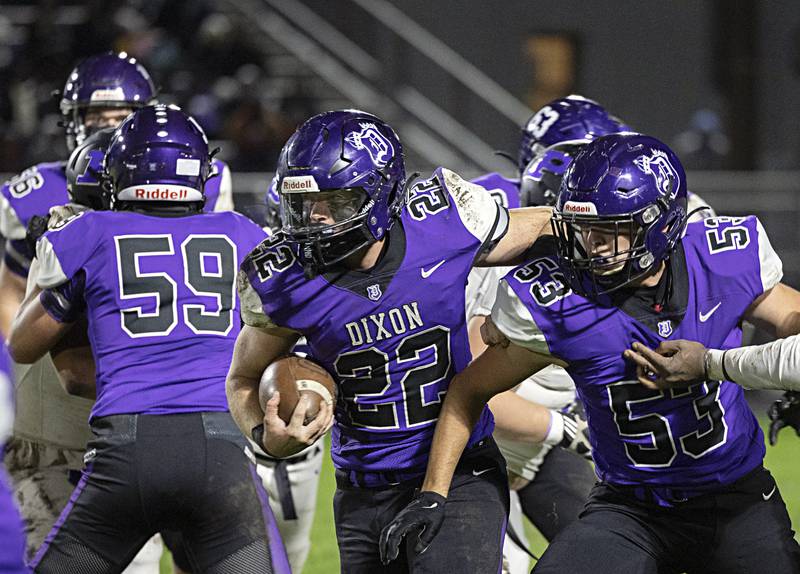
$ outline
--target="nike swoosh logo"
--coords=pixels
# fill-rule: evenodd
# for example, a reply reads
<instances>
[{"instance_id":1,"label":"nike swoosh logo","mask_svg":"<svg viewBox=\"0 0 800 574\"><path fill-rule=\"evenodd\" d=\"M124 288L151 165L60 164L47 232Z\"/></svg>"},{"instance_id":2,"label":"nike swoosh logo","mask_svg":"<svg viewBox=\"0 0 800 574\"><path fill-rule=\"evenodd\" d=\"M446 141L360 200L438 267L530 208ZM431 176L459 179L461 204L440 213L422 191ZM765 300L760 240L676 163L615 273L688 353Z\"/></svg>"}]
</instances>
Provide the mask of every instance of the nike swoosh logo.
<instances>
[{"instance_id":1,"label":"nike swoosh logo","mask_svg":"<svg viewBox=\"0 0 800 574\"><path fill-rule=\"evenodd\" d=\"M423 509L432 509L438 507L438 503L434 503L428 506L422 506Z\"/></svg>"},{"instance_id":2,"label":"nike swoosh logo","mask_svg":"<svg viewBox=\"0 0 800 574\"><path fill-rule=\"evenodd\" d=\"M472 474L475 476L479 476L492 470L493 470L493 467L492 467L478 471L473 469Z\"/></svg>"},{"instance_id":3,"label":"nike swoosh logo","mask_svg":"<svg viewBox=\"0 0 800 574\"><path fill-rule=\"evenodd\" d=\"M711 309L706 313L704 313L700 312L699 317L700 322L706 322L714 313L719 307L720 307L721 303L720 301L718 304Z\"/></svg>"},{"instance_id":4,"label":"nike swoosh logo","mask_svg":"<svg viewBox=\"0 0 800 574\"><path fill-rule=\"evenodd\" d=\"M443 264L444 264L446 260L441 260L441 261L432 267L427 270L423 268L420 268L421 275L423 278L427 278L434 272Z\"/></svg>"},{"instance_id":5,"label":"nike swoosh logo","mask_svg":"<svg viewBox=\"0 0 800 574\"><path fill-rule=\"evenodd\" d=\"M764 501L766 501L770 499L776 491L776 486L773 486L773 489L767 494L762 493L762 497Z\"/></svg>"}]
</instances>

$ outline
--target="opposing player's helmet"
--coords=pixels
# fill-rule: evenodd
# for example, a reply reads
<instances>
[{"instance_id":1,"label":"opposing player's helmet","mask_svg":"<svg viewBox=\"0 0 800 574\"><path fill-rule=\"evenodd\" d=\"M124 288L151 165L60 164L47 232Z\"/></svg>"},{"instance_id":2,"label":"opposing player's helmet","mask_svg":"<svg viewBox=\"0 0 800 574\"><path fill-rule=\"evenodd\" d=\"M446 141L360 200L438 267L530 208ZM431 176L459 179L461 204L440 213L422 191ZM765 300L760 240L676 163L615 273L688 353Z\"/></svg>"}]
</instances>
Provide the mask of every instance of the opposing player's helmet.
<instances>
[{"instance_id":1,"label":"opposing player's helmet","mask_svg":"<svg viewBox=\"0 0 800 574\"><path fill-rule=\"evenodd\" d=\"M313 117L300 126L284 147L277 170L277 185L281 198L283 229L289 239L299 243L301 259L308 269L319 271L337 263L366 245L384 237L403 205L405 185L405 171L402 147L398 137L392 128L374 115L359 110L342 110L323 113Z\"/></svg>"},{"instance_id":2,"label":"opposing player's helmet","mask_svg":"<svg viewBox=\"0 0 800 574\"><path fill-rule=\"evenodd\" d=\"M521 205L554 205L563 175L572 159L585 144L603 135L625 131L629 129L596 102L576 95L572 95L565 98L556 99L543 107L532 116L524 127L518 155L518 166L520 170Z\"/></svg>"},{"instance_id":3,"label":"opposing player's helmet","mask_svg":"<svg viewBox=\"0 0 800 574\"><path fill-rule=\"evenodd\" d=\"M62 93L60 109L70 151L92 132L85 124L85 112L91 108L128 108L137 109L147 105L153 101L156 95L156 89L147 71L131 57L124 53L109 52L87 58L75 67L69 76Z\"/></svg>"},{"instance_id":4,"label":"opposing player's helmet","mask_svg":"<svg viewBox=\"0 0 800 574\"><path fill-rule=\"evenodd\" d=\"M66 166L67 189L71 202L89 207L95 210L109 209L109 196L105 187L106 180L103 176L103 161L112 137L116 128L104 128L94 133L89 137L72 152Z\"/></svg>"},{"instance_id":5,"label":"opposing player's helmet","mask_svg":"<svg viewBox=\"0 0 800 574\"><path fill-rule=\"evenodd\" d=\"M105 158L105 171L110 181L112 192L112 209L125 209L137 206L149 206L156 209L179 210L188 208L199 212L205 202L204 185L211 171L211 162L206 135L196 121L177 107L160 104L143 108L130 115L115 131Z\"/></svg>"},{"instance_id":6,"label":"opposing player's helmet","mask_svg":"<svg viewBox=\"0 0 800 574\"><path fill-rule=\"evenodd\" d=\"M584 293L599 294L614 291L658 269L658 264L668 258L684 233L687 221L687 192L685 172L677 156L663 143L652 137L631 133L620 133L602 137L586 145L574 159L564 177L553 216L553 230L558 242L561 267L574 289ZM614 237L614 248L611 254L593 255L581 232L598 227ZM621 250L619 240L624 235L630 238L630 247Z\"/></svg>"}]
</instances>

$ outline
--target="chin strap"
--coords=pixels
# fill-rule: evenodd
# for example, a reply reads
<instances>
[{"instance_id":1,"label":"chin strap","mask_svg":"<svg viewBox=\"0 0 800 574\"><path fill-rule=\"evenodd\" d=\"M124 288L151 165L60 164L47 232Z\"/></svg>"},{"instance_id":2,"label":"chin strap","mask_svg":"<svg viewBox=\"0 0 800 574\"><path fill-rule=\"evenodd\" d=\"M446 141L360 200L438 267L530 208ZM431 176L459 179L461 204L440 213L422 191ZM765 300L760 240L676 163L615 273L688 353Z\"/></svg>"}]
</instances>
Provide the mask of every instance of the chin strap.
<instances>
[{"instance_id":1,"label":"chin strap","mask_svg":"<svg viewBox=\"0 0 800 574\"><path fill-rule=\"evenodd\" d=\"M672 267L668 258L665 262L664 276L659 283L652 307L656 313L661 313L667 306L673 294L674 284Z\"/></svg>"}]
</instances>

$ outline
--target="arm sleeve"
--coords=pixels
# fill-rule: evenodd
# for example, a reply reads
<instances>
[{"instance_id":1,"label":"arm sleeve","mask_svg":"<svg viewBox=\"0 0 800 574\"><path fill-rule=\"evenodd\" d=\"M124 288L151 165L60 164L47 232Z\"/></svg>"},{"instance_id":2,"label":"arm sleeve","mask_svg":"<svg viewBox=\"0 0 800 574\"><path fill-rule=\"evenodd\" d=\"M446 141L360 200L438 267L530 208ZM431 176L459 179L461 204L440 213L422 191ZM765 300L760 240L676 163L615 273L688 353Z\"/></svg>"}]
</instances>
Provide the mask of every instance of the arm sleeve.
<instances>
[{"instance_id":1,"label":"arm sleeve","mask_svg":"<svg viewBox=\"0 0 800 574\"><path fill-rule=\"evenodd\" d=\"M530 312L504 278L499 284L497 290L497 296L491 312L492 320L498 329L512 342L517 345L535 352L547 355L551 354L545 335L536 324Z\"/></svg>"},{"instance_id":2,"label":"arm sleeve","mask_svg":"<svg viewBox=\"0 0 800 574\"><path fill-rule=\"evenodd\" d=\"M101 222L96 220L89 221L96 213L89 211L83 211L58 224L57 228L52 229L38 240L36 255L39 267L39 274L36 282L43 290L63 284L72 278L86 263L101 243L102 236L98 236Z\"/></svg>"},{"instance_id":3,"label":"arm sleeve","mask_svg":"<svg viewBox=\"0 0 800 574\"><path fill-rule=\"evenodd\" d=\"M767 234L760 221L761 220L757 220L758 243L758 247L760 266L760 274L764 293L772 288L780 282L783 276L782 262L772 246Z\"/></svg>"},{"instance_id":4,"label":"arm sleeve","mask_svg":"<svg viewBox=\"0 0 800 574\"><path fill-rule=\"evenodd\" d=\"M509 220L508 211L496 202L490 193L482 187L465 180L450 170L442 169L444 183L452 199L464 226L483 246L478 253L491 249L507 232Z\"/></svg>"},{"instance_id":5,"label":"arm sleeve","mask_svg":"<svg viewBox=\"0 0 800 574\"><path fill-rule=\"evenodd\" d=\"M213 212L233 211L234 207L232 187L232 179L230 169L226 164L222 164L222 171L219 177L221 177L219 189L219 194Z\"/></svg>"},{"instance_id":6,"label":"arm sleeve","mask_svg":"<svg viewBox=\"0 0 800 574\"><path fill-rule=\"evenodd\" d=\"M763 345L744 347L725 351L709 349L709 378L716 380L723 380L727 378L748 389L771 390L800 390L800 335L794 335L783 339L779 339Z\"/></svg>"},{"instance_id":7,"label":"arm sleeve","mask_svg":"<svg viewBox=\"0 0 800 574\"><path fill-rule=\"evenodd\" d=\"M476 316L486 316L491 315L492 310L497 294L498 284L503 277L511 268L491 267L480 268L476 267L471 270L468 279L468 283L466 291L466 297L467 321Z\"/></svg>"},{"instance_id":8,"label":"arm sleeve","mask_svg":"<svg viewBox=\"0 0 800 574\"><path fill-rule=\"evenodd\" d=\"M37 258L39 262L39 274L37 278L37 284L43 289L47 289L67 282L69 278L66 274L63 268L60 260L49 238L46 236L40 239L37 243Z\"/></svg>"}]
</instances>

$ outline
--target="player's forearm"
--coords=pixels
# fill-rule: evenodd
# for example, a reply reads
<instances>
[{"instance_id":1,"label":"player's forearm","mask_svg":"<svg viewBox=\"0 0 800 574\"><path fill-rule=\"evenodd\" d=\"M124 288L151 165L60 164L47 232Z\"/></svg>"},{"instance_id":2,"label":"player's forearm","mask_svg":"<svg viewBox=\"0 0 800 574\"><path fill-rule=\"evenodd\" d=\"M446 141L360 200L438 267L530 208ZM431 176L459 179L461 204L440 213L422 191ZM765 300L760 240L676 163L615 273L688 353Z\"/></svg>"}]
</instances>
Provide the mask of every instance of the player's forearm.
<instances>
[{"instance_id":1,"label":"player's forearm","mask_svg":"<svg viewBox=\"0 0 800 574\"><path fill-rule=\"evenodd\" d=\"M248 377L240 376L230 372L226 381L226 391L230 412L237 425L246 437L250 437L253 428L263 423L264 414L259 404L258 397L258 388L259 380Z\"/></svg>"},{"instance_id":2,"label":"player's forearm","mask_svg":"<svg viewBox=\"0 0 800 574\"><path fill-rule=\"evenodd\" d=\"M231 414L245 436L250 437L252 429L263 422L264 413L259 404L258 391L261 376L269 364L282 355L286 354L297 340L297 336L276 335L268 329L245 325L240 332L236 341L232 360L226 380L226 393Z\"/></svg>"},{"instance_id":3,"label":"player's forearm","mask_svg":"<svg viewBox=\"0 0 800 574\"><path fill-rule=\"evenodd\" d=\"M22 364L29 364L35 362L52 349L71 326L69 323L59 323L48 314L39 300L39 289L37 288L26 297L13 322L8 342L8 350L13 360Z\"/></svg>"},{"instance_id":4,"label":"player's forearm","mask_svg":"<svg viewBox=\"0 0 800 574\"><path fill-rule=\"evenodd\" d=\"M524 263L526 258L526 254L530 248L542 234L549 231L552 209L548 207L528 207L509 210L509 221L507 233L491 251L476 262L476 266L509 266Z\"/></svg>"},{"instance_id":5,"label":"player's forearm","mask_svg":"<svg viewBox=\"0 0 800 574\"><path fill-rule=\"evenodd\" d=\"M535 442L539 443L544 441L551 426L552 416L550 409L522 398L513 391L506 391L495 396L489 402L489 406L495 417L495 432L499 435L513 440Z\"/></svg>"},{"instance_id":6,"label":"player's forearm","mask_svg":"<svg viewBox=\"0 0 800 574\"><path fill-rule=\"evenodd\" d=\"M0 266L0 332L6 340L9 338L12 325L15 316L25 295L25 279L17 275L10 271L4 261Z\"/></svg>"},{"instance_id":7,"label":"player's forearm","mask_svg":"<svg viewBox=\"0 0 800 574\"><path fill-rule=\"evenodd\" d=\"M480 416L486 400L470 392L467 384L459 384L458 376L452 381L437 423L426 474L421 490L435 492L447 498L454 471L467 444L472 431Z\"/></svg>"},{"instance_id":8,"label":"player's forearm","mask_svg":"<svg viewBox=\"0 0 800 574\"><path fill-rule=\"evenodd\" d=\"M724 352L720 350L709 350L708 374L711 379L729 379L746 388L753 389L786 390L800 390L800 335L795 335L760 345L728 350Z\"/></svg>"}]
</instances>

